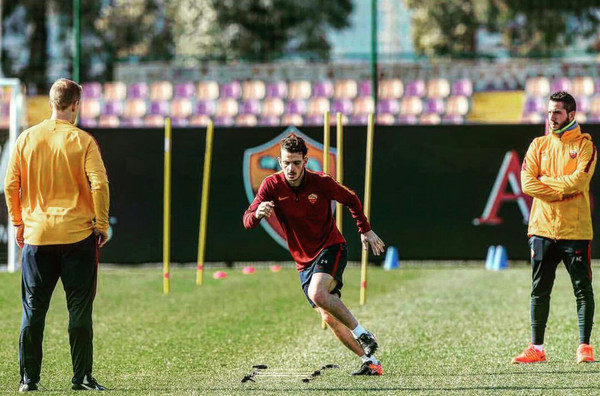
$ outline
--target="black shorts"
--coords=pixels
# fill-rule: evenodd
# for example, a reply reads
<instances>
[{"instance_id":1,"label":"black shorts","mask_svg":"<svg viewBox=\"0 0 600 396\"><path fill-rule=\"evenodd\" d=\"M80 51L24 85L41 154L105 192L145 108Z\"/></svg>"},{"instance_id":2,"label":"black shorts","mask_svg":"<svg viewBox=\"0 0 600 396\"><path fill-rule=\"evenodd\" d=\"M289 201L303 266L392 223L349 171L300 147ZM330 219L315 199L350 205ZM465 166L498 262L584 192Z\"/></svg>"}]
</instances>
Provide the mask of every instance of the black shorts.
<instances>
[{"instance_id":1,"label":"black shorts","mask_svg":"<svg viewBox=\"0 0 600 396\"><path fill-rule=\"evenodd\" d=\"M314 308L315 306L314 302L308 297L308 290L312 277L313 273L326 273L332 276L337 282L336 286L331 292L331 294L336 294L341 297L341 289L343 286L342 276L347 263L347 244L338 244L324 248L321 252L309 267L299 273L303 291L310 305Z\"/></svg>"}]
</instances>

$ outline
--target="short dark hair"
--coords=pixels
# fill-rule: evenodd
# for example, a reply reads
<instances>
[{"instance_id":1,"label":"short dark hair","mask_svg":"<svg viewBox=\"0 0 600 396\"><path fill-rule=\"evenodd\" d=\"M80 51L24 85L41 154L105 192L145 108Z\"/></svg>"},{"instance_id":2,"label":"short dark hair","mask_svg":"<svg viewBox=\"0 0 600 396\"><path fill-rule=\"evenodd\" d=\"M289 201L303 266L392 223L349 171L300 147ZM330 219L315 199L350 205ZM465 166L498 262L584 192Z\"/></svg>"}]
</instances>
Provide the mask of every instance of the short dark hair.
<instances>
[{"instance_id":1,"label":"short dark hair","mask_svg":"<svg viewBox=\"0 0 600 396\"><path fill-rule=\"evenodd\" d=\"M562 102L565 110L569 113L576 110L576 102L573 96L568 93L564 91L558 91L553 93L550 97L550 101L558 102Z\"/></svg>"},{"instance_id":2,"label":"short dark hair","mask_svg":"<svg viewBox=\"0 0 600 396\"><path fill-rule=\"evenodd\" d=\"M308 149L305 143L304 139L294 133L290 133L290 134L281 140L281 150L285 150L291 153L302 153L303 158L307 155Z\"/></svg>"}]
</instances>

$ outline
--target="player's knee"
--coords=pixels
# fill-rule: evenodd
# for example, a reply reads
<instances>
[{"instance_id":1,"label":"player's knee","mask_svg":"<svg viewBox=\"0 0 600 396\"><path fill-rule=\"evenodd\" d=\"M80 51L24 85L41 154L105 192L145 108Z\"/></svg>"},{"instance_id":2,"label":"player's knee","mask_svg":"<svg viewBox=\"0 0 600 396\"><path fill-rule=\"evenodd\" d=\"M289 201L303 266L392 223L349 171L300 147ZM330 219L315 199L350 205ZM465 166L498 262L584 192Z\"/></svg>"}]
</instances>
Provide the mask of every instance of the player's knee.
<instances>
[{"instance_id":1,"label":"player's knee","mask_svg":"<svg viewBox=\"0 0 600 396\"><path fill-rule=\"evenodd\" d=\"M316 289L309 289L308 294L310 299L319 307L323 306L326 302L327 294L322 291L315 288Z\"/></svg>"}]
</instances>

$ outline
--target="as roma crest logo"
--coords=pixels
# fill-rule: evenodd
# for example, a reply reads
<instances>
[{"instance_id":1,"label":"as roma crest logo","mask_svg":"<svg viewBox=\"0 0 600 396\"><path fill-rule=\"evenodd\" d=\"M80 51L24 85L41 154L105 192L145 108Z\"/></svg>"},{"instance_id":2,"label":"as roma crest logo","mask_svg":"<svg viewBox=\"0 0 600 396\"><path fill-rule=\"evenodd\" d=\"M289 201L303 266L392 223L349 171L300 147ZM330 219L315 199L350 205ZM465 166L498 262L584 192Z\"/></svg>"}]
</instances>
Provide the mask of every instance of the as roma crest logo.
<instances>
[{"instance_id":1,"label":"as roma crest logo","mask_svg":"<svg viewBox=\"0 0 600 396\"><path fill-rule=\"evenodd\" d=\"M307 168L313 171L323 171L323 145L310 138L294 127L288 127L285 131L264 144L244 150L243 171L244 186L249 203L252 202L262 181L268 176L279 171L280 169L277 159L280 154L280 148L281 140L292 132L304 139L308 149L308 157ZM278 244L287 249L287 246L281 226L275 216L267 218L263 218L260 224L267 232ZM336 148L330 148L329 157L329 174L335 178ZM316 194L310 194L309 201L314 204L318 198ZM314 203L311 197L314 195Z\"/></svg>"},{"instance_id":2,"label":"as roma crest logo","mask_svg":"<svg viewBox=\"0 0 600 396\"><path fill-rule=\"evenodd\" d=\"M573 160L574 159L577 157L577 150L573 149L571 150L570 151L570 156Z\"/></svg>"},{"instance_id":3,"label":"as roma crest logo","mask_svg":"<svg viewBox=\"0 0 600 396\"><path fill-rule=\"evenodd\" d=\"M315 204L318 198L317 194L313 193L308 196L308 199L311 204Z\"/></svg>"}]
</instances>

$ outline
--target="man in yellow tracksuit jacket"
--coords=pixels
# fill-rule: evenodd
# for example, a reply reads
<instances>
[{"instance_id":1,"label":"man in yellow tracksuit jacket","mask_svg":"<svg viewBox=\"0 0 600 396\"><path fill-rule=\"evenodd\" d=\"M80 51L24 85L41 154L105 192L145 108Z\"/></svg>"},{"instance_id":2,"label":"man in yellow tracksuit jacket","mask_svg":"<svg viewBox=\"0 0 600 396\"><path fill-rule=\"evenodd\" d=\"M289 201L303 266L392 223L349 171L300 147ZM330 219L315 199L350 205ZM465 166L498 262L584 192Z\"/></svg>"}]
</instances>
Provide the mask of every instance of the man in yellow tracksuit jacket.
<instances>
[{"instance_id":1,"label":"man in yellow tracksuit jacket","mask_svg":"<svg viewBox=\"0 0 600 396\"><path fill-rule=\"evenodd\" d=\"M16 242L22 249L22 298L23 314L19 342L20 392L38 390L42 360L42 343L45 318L53 291L60 278L63 285L69 313L69 336L73 369L72 390L105 390L92 376L93 349L92 308L96 290L98 259L98 248L103 246L108 238L109 189L106 171L95 139L74 125L80 106L81 86L67 79L58 79L50 89L51 118L24 131L18 138L10 159L5 179L5 193L9 216L16 229Z\"/></svg>"},{"instance_id":2,"label":"man in yellow tracksuit jacket","mask_svg":"<svg viewBox=\"0 0 600 396\"><path fill-rule=\"evenodd\" d=\"M595 305L592 284L590 245L593 236L589 192L590 182L596 166L597 152L589 134L584 134L575 120L576 103L572 95L560 90L550 96L548 108L548 119L551 131L548 135L534 139L528 150L522 166L521 179L523 192L534 198L529 221L528 233L531 252L532 280L531 303L531 344L522 354L513 358L513 363L531 363L545 361L544 336L550 305L550 297L558 264L563 261L570 276L577 304L580 345L577 350L577 362L594 362L593 351L590 342Z\"/></svg>"}]
</instances>

